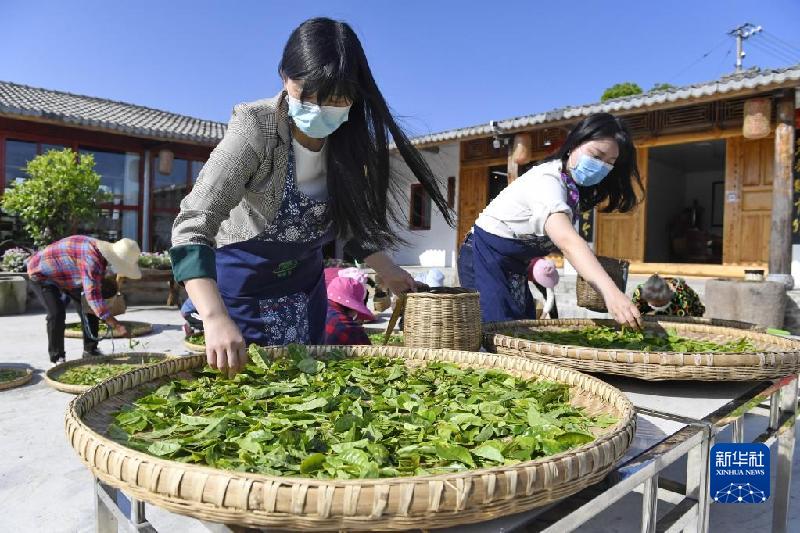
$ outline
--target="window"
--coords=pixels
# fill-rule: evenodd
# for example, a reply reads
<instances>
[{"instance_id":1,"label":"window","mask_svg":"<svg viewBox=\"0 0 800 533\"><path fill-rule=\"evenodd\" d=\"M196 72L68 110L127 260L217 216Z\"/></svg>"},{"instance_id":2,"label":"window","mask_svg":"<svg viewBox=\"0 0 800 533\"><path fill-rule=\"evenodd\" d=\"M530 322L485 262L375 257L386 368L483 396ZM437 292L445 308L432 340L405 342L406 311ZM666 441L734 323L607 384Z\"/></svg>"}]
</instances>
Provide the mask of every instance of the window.
<instances>
[{"instance_id":1,"label":"window","mask_svg":"<svg viewBox=\"0 0 800 533\"><path fill-rule=\"evenodd\" d=\"M124 237L138 240L140 219L139 195L140 187L139 179L140 173L140 154L133 152L116 152L80 147L79 153L93 156L95 164L94 170L101 176L101 188L112 195L110 203L102 206L96 226L87 232L104 240L114 241Z\"/></svg>"},{"instance_id":2,"label":"window","mask_svg":"<svg viewBox=\"0 0 800 533\"><path fill-rule=\"evenodd\" d=\"M447 204L450 209L455 208L456 184L456 178L452 176L447 178Z\"/></svg>"},{"instance_id":3,"label":"window","mask_svg":"<svg viewBox=\"0 0 800 533\"><path fill-rule=\"evenodd\" d=\"M95 164L95 170L101 177L101 187L113 195L112 204L119 205L137 206L139 202L139 171L140 157L138 153L121 153L80 148L80 153L93 155Z\"/></svg>"},{"instance_id":4,"label":"window","mask_svg":"<svg viewBox=\"0 0 800 533\"><path fill-rule=\"evenodd\" d=\"M431 198L427 192L421 184L412 184L411 189L410 214L410 229L415 230L429 230L431 226Z\"/></svg>"},{"instance_id":5,"label":"window","mask_svg":"<svg viewBox=\"0 0 800 533\"><path fill-rule=\"evenodd\" d=\"M6 187L10 184L26 179L27 175L25 171L26 164L37 155L37 143L13 140L7 140L5 144L5 183Z\"/></svg>"},{"instance_id":6,"label":"window","mask_svg":"<svg viewBox=\"0 0 800 533\"><path fill-rule=\"evenodd\" d=\"M159 158L156 154L152 159L153 179L151 194L152 210L150 229L150 249L157 252L168 249L171 244L171 232L173 222L180 210L180 202L188 193L195 182L205 162L174 157L170 174L162 174L159 170Z\"/></svg>"}]
</instances>

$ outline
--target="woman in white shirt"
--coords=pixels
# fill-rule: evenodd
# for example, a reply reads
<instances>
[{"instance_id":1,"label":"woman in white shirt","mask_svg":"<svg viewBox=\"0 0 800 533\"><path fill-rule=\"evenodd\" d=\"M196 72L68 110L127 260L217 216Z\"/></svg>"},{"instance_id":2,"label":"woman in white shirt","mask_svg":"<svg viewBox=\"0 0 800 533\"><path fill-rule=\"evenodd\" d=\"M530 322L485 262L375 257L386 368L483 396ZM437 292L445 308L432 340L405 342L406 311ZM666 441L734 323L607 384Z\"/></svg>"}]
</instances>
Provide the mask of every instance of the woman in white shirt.
<instances>
[{"instance_id":1,"label":"woman in white shirt","mask_svg":"<svg viewBox=\"0 0 800 533\"><path fill-rule=\"evenodd\" d=\"M585 118L572 130L556 155L531 169L513 182L496 197L479 216L461 248L458 263L459 276L462 286L480 291L482 318L485 323L532 318L536 315L533 300L527 285L527 267L531 259L560 250L581 276L600 291L611 314L619 323L637 327L641 324L639 311L617 287L600 265L590 248L574 228L581 213L605 202L604 211L628 212L637 204L634 182L641 188L635 148L629 132L620 119L606 113L598 113Z\"/></svg>"}]
</instances>

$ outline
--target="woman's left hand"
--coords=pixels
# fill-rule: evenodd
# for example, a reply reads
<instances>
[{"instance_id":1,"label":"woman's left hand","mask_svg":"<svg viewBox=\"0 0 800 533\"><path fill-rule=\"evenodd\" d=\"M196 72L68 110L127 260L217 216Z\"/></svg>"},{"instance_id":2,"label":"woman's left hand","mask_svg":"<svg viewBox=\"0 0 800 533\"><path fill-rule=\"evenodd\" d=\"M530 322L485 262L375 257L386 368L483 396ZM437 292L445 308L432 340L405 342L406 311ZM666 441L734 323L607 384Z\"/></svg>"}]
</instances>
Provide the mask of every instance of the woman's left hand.
<instances>
[{"instance_id":1,"label":"woman's left hand","mask_svg":"<svg viewBox=\"0 0 800 533\"><path fill-rule=\"evenodd\" d=\"M400 294L417 291L417 284L410 274L398 266L383 252L378 252L369 256L366 260L367 265L374 269L376 273L381 279L383 285L395 294Z\"/></svg>"}]
</instances>

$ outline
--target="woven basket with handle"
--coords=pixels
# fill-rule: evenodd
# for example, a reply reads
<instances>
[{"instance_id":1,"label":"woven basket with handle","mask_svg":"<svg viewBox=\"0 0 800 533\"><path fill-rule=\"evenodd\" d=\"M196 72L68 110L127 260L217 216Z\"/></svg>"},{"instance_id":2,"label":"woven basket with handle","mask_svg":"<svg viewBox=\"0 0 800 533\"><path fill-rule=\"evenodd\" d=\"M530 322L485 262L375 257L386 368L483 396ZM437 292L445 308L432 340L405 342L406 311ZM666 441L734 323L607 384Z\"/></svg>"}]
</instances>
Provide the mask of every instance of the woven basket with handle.
<instances>
[{"instance_id":1,"label":"woven basket with handle","mask_svg":"<svg viewBox=\"0 0 800 533\"><path fill-rule=\"evenodd\" d=\"M607 312L605 302L602 296L592 285L578 274L576 282L576 294L577 306L593 311L603 313ZM624 260L601 256L597 256L597 260L619 289L624 293L626 288L629 263Z\"/></svg>"},{"instance_id":2,"label":"woven basket with handle","mask_svg":"<svg viewBox=\"0 0 800 533\"><path fill-rule=\"evenodd\" d=\"M739 353L704 352L700 353L658 352L565 345L536 340L536 332L571 330L594 326L616 326L612 320L590 320L576 319L511 321L485 325L484 346L489 351L502 354L523 356L536 360L593 373L614 374L648 380L744 381L773 379L800 372L800 341L764 333L764 329L741 322L706 319L645 317L643 326L646 330L663 334L667 330L674 330L680 337L723 343L745 337L755 346L755 351Z\"/></svg>"},{"instance_id":3,"label":"woven basket with handle","mask_svg":"<svg viewBox=\"0 0 800 533\"><path fill-rule=\"evenodd\" d=\"M225 470L162 459L126 447L106 437L115 412L172 379L194 379L188 371L205 366L205 357L199 355L172 359L106 381L71 401L66 417L66 436L84 464L103 482L124 490L127 494L170 511L209 521L246 526L301 530L401 530L439 528L483 521L525 511L567 497L603 479L630 446L635 430L634 408L621 391L599 380L574 371L521 358L458 351L365 346L338 348L350 357L390 357L403 359L412 366L443 360L467 368L494 369L528 379L548 379L570 386L570 402L592 416L607 414L618 419L611 427L593 429L595 440L565 452L531 461L447 474L389 478L344 480L270 476L246 472ZM311 356L327 353L330 347L308 347ZM286 348L270 348L271 356L286 356Z\"/></svg>"},{"instance_id":4,"label":"woven basket with handle","mask_svg":"<svg viewBox=\"0 0 800 533\"><path fill-rule=\"evenodd\" d=\"M425 348L440 348L473 351L479 351L481 344L481 317L479 297L477 291L461 288L434 288L424 292L409 293L405 295L404 314L404 345L408 347Z\"/></svg>"}]
</instances>

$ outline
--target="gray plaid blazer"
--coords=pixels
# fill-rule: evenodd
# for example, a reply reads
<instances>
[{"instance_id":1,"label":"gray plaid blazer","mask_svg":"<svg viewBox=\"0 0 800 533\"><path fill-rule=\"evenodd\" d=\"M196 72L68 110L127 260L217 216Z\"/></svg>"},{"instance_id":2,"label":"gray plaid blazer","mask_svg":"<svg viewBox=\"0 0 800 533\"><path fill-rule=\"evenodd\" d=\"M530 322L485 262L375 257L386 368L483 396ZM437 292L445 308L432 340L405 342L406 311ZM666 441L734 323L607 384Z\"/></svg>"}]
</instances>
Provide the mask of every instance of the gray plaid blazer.
<instances>
[{"instance_id":1,"label":"gray plaid blazer","mask_svg":"<svg viewBox=\"0 0 800 533\"><path fill-rule=\"evenodd\" d=\"M190 193L181 201L179 214L172 225L172 247L188 245L206 245L213 248L251 239L259 234L275 219L283 198L291 138L285 91L277 96L235 106L224 137L210 155Z\"/></svg>"}]
</instances>

